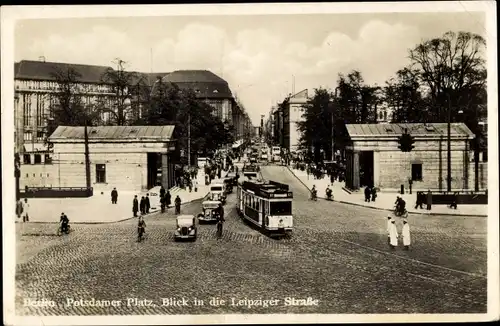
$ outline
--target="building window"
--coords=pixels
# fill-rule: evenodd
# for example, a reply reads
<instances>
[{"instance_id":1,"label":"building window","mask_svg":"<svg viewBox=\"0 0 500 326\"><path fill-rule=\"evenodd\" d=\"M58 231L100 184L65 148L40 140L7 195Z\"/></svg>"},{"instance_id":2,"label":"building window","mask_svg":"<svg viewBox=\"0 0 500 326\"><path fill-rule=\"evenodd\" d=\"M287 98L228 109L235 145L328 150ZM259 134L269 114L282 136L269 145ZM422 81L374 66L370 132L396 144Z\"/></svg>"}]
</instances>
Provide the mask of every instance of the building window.
<instances>
[{"instance_id":1,"label":"building window","mask_svg":"<svg viewBox=\"0 0 500 326\"><path fill-rule=\"evenodd\" d=\"M37 131L37 140L40 141L44 140L44 132L42 131Z\"/></svg>"},{"instance_id":2,"label":"building window","mask_svg":"<svg viewBox=\"0 0 500 326\"><path fill-rule=\"evenodd\" d=\"M383 111L384 121L387 121L387 111Z\"/></svg>"},{"instance_id":3,"label":"building window","mask_svg":"<svg viewBox=\"0 0 500 326\"><path fill-rule=\"evenodd\" d=\"M25 132L24 135L24 140L27 141L31 141L32 139L32 134L29 130L28 132Z\"/></svg>"},{"instance_id":4,"label":"building window","mask_svg":"<svg viewBox=\"0 0 500 326\"><path fill-rule=\"evenodd\" d=\"M52 163L52 159L49 154L45 154L45 164L50 164Z\"/></svg>"},{"instance_id":5,"label":"building window","mask_svg":"<svg viewBox=\"0 0 500 326\"><path fill-rule=\"evenodd\" d=\"M96 164L96 183L106 183L106 168L105 164Z\"/></svg>"},{"instance_id":6,"label":"building window","mask_svg":"<svg viewBox=\"0 0 500 326\"><path fill-rule=\"evenodd\" d=\"M31 164L31 155L29 154L24 154L23 157L23 164Z\"/></svg>"},{"instance_id":7,"label":"building window","mask_svg":"<svg viewBox=\"0 0 500 326\"><path fill-rule=\"evenodd\" d=\"M422 181L422 164L412 164L412 170L411 168L412 177L412 181Z\"/></svg>"},{"instance_id":8,"label":"building window","mask_svg":"<svg viewBox=\"0 0 500 326\"><path fill-rule=\"evenodd\" d=\"M41 155L39 154L35 154L34 157L34 164L41 164Z\"/></svg>"}]
</instances>

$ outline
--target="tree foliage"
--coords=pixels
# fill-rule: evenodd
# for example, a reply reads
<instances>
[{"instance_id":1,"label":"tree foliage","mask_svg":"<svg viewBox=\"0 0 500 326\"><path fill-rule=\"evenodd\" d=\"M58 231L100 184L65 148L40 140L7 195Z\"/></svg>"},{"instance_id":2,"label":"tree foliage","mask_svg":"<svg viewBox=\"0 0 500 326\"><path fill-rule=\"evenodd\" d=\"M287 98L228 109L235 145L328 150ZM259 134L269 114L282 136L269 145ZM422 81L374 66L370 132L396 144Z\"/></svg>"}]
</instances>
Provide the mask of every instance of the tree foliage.
<instances>
[{"instance_id":1,"label":"tree foliage","mask_svg":"<svg viewBox=\"0 0 500 326\"><path fill-rule=\"evenodd\" d=\"M101 75L102 82L110 87L114 95L110 101L106 103L99 103L99 110L103 113L108 113L110 116L110 120L104 122L109 125L123 125L134 124L134 121L138 119L132 103L137 104L137 96L142 95L141 90L145 86L144 81L138 73L126 71L124 67L124 61L120 59L117 59L117 69L108 68L102 76Z\"/></svg>"},{"instance_id":2,"label":"tree foliage","mask_svg":"<svg viewBox=\"0 0 500 326\"><path fill-rule=\"evenodd\" d=\"M62 125L67 126L72 126L93 125L99 123L99 114L90 106L84 105L81 98L82 94L79 88L78 80L81 76L73 67L66 70L56 69L51 74L56 83L56 89L50 94L49 117L47 127L47 135L50 136L58 126Z\"/></svg>"},{"instance_id":3,"label":"tree foliage","mask_svg":"<svg viewBox=\"0 0 500 326\"><path fill-rule=\"evenodd\" d=\"M208 104L198 99L193 91L189 89L180 89L176 84L163 82L161 79L158 79L151 93L150 103L140 122L147 125L175 125L175 132L174 136L180 147L186 148L190 137L191 153L200 152L206 154L214 151L222 145L228 144L232 144L234 140L233 130L219 118L213 115L213 108Z\"/></svg>"}]
</instances>

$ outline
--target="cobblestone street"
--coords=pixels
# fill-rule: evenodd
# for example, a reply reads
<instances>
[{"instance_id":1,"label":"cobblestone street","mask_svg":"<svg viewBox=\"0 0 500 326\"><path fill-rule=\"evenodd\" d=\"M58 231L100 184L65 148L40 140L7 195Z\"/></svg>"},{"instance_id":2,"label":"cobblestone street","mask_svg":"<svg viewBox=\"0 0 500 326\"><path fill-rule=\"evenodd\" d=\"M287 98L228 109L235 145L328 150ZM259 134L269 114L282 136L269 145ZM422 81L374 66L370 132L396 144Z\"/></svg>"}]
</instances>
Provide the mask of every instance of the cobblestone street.
<instances>
[{"instance_id":1,"label":"cobblestone street","mask_svg":"<svg viewBox=\"0 0 500 326\"><path fill-rule=\"evenodd\" d=\"M136 243L136 220L131 220L113 224L93 225L74 225L74 233L60 237L55 236L56 224L17 224L16 310L18 315L188 314L263 313L486 313L486 218L410 215L413 245L410 251L388 250L386 242L386 212L325 201L308 201L308 192L286 168L279 166L264 166L261 171L265 178L290 184L294 194L294 234L289 238L277 240L265 236L242 221L235 211L236 196L231 194L225 207L226 221L222 239L216 239L215 225L200 225L197 242L173 242L175 219L172 207L166 214L156 214L146 217L146 240ZM81 300L122 300L117 307L67 306L67 299ZM237 300L279 299L278 305L248 307ZM307 306L285 305L285 298L308 299L318 300L317 305ZM54 300L55 307L38 307L23 304L26 298L37 300ZM182 214L198 214L201 208L200 200L182 206ZM167 298L188 299L188 306L165 305ZM150 306L144 306L137 302L127 305L127 298L152 300ZM209 304L212 297L226 300L224 305ZM194 305L194 298L204 301L204 305Z\"/></svg>"}]
</instances>

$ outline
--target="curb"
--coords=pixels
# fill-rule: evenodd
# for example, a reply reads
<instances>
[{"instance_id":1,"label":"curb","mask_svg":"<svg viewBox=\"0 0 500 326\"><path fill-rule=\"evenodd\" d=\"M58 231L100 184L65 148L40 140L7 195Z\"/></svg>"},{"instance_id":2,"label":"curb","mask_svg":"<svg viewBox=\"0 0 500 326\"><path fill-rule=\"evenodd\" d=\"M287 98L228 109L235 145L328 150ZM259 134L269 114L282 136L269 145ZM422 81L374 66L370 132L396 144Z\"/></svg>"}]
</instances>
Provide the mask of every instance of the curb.
<instances>
[{"instance_id":1,"label":"curb","mask_svg":"<svg viewBox=\"0 0 500 326\"><path fill-rule=\"evenodd\" d=\"M489 215L474 214L442 213L430 213L412 212L408 212L408 214L423 215L434 216L438 215L445 216L454 216L475 217L479 217L483 218L488 216ZM392 209L369 206L367 206L362 204L350 202L335 200L334 198L333 202L335 202L350 205L372 209L392 212L393 210ZM297 176L293 172L287 165L287 168L294 177L307 189L310 190L308 186ZM326 198L318 196L319 199L327 200ZM341 189L345 190L344 187Z\"/></svg>"},{"instance_id":2,"label":"curb","mask_svg":"<svg viewBox=\"0 0 500 326\"><path fill-rule=\"evenodd\" d=\"M111 224L118 223L137 218L137 217L132 216L132 217L125 218L118 220L102 222L97 221L81 222L71 222L71 224L80 225L85 225L106 224ZM202 200L206 199L208 197L209 193L206 194L206 195L201 198L195 199L181 203L181 206L187 204L191 203L195 201ZM54 222L34 221L30 221L26 223L33 224L59 224L59 222ZM153 214L153 213L157 213L161 210L159 209L153 209L155 210L151 210L149 214L143 216L146 217ZM23 222L18 222L16 219L15 224L18 223L23 224Z\"/></svg>"}]
</instances>

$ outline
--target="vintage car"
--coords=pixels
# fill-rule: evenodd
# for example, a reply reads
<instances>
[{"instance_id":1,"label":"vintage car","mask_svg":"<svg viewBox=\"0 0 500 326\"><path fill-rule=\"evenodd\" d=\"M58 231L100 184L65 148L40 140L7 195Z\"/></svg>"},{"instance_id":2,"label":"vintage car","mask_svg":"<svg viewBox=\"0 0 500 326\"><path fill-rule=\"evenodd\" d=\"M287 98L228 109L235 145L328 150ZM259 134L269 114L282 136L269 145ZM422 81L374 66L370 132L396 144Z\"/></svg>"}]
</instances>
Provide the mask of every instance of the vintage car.
<instances>
[{"instance_id":1,"label":"vintage car","mask_svg":"<svg viewBox=\"0 0 500 326\"><path fill-rule=\"evenodd\" d=\"M217 214L217 210L216 210L221 202L219 201L204 201L202 204L202 209L203 211L199 214L198 215L198 219L200 223L203 222L216 222L218 217Z\"/></svg>"},{"instance_id":2,"label":"vintage car","mask_svg":"<svg viewBox=\"0 0 500 326\"><path fill-rule=\"evenodd\" d=\"M236 186L238 182L238 174L235 172L230 172L226 175L226 179L229 179L231 186Z\"/></svg>"},{"instance_id":3,"label":"vintage car","mask_svg":"<svg viewBox=\"0 0 500 326\"><path fill-rule=\"evenodd\" d=\"M177 218L176 229L174 235L175 240L188 239L195 241L197 237L197 231L195 217L194 215L178 215Z\"/></svg>"},{"instance_id":4,"label":"vintage car","mask_svg":"<svg viewBox=\"0 0 500 326\"><path fill-rule=\"evenodd\" d=\"M212 201L219 201L225 204L226 198L226 187L223 181L222 180L214 183L210 185L210 190L209 194L208 199Z\"/></svg>"}]
</instances>

